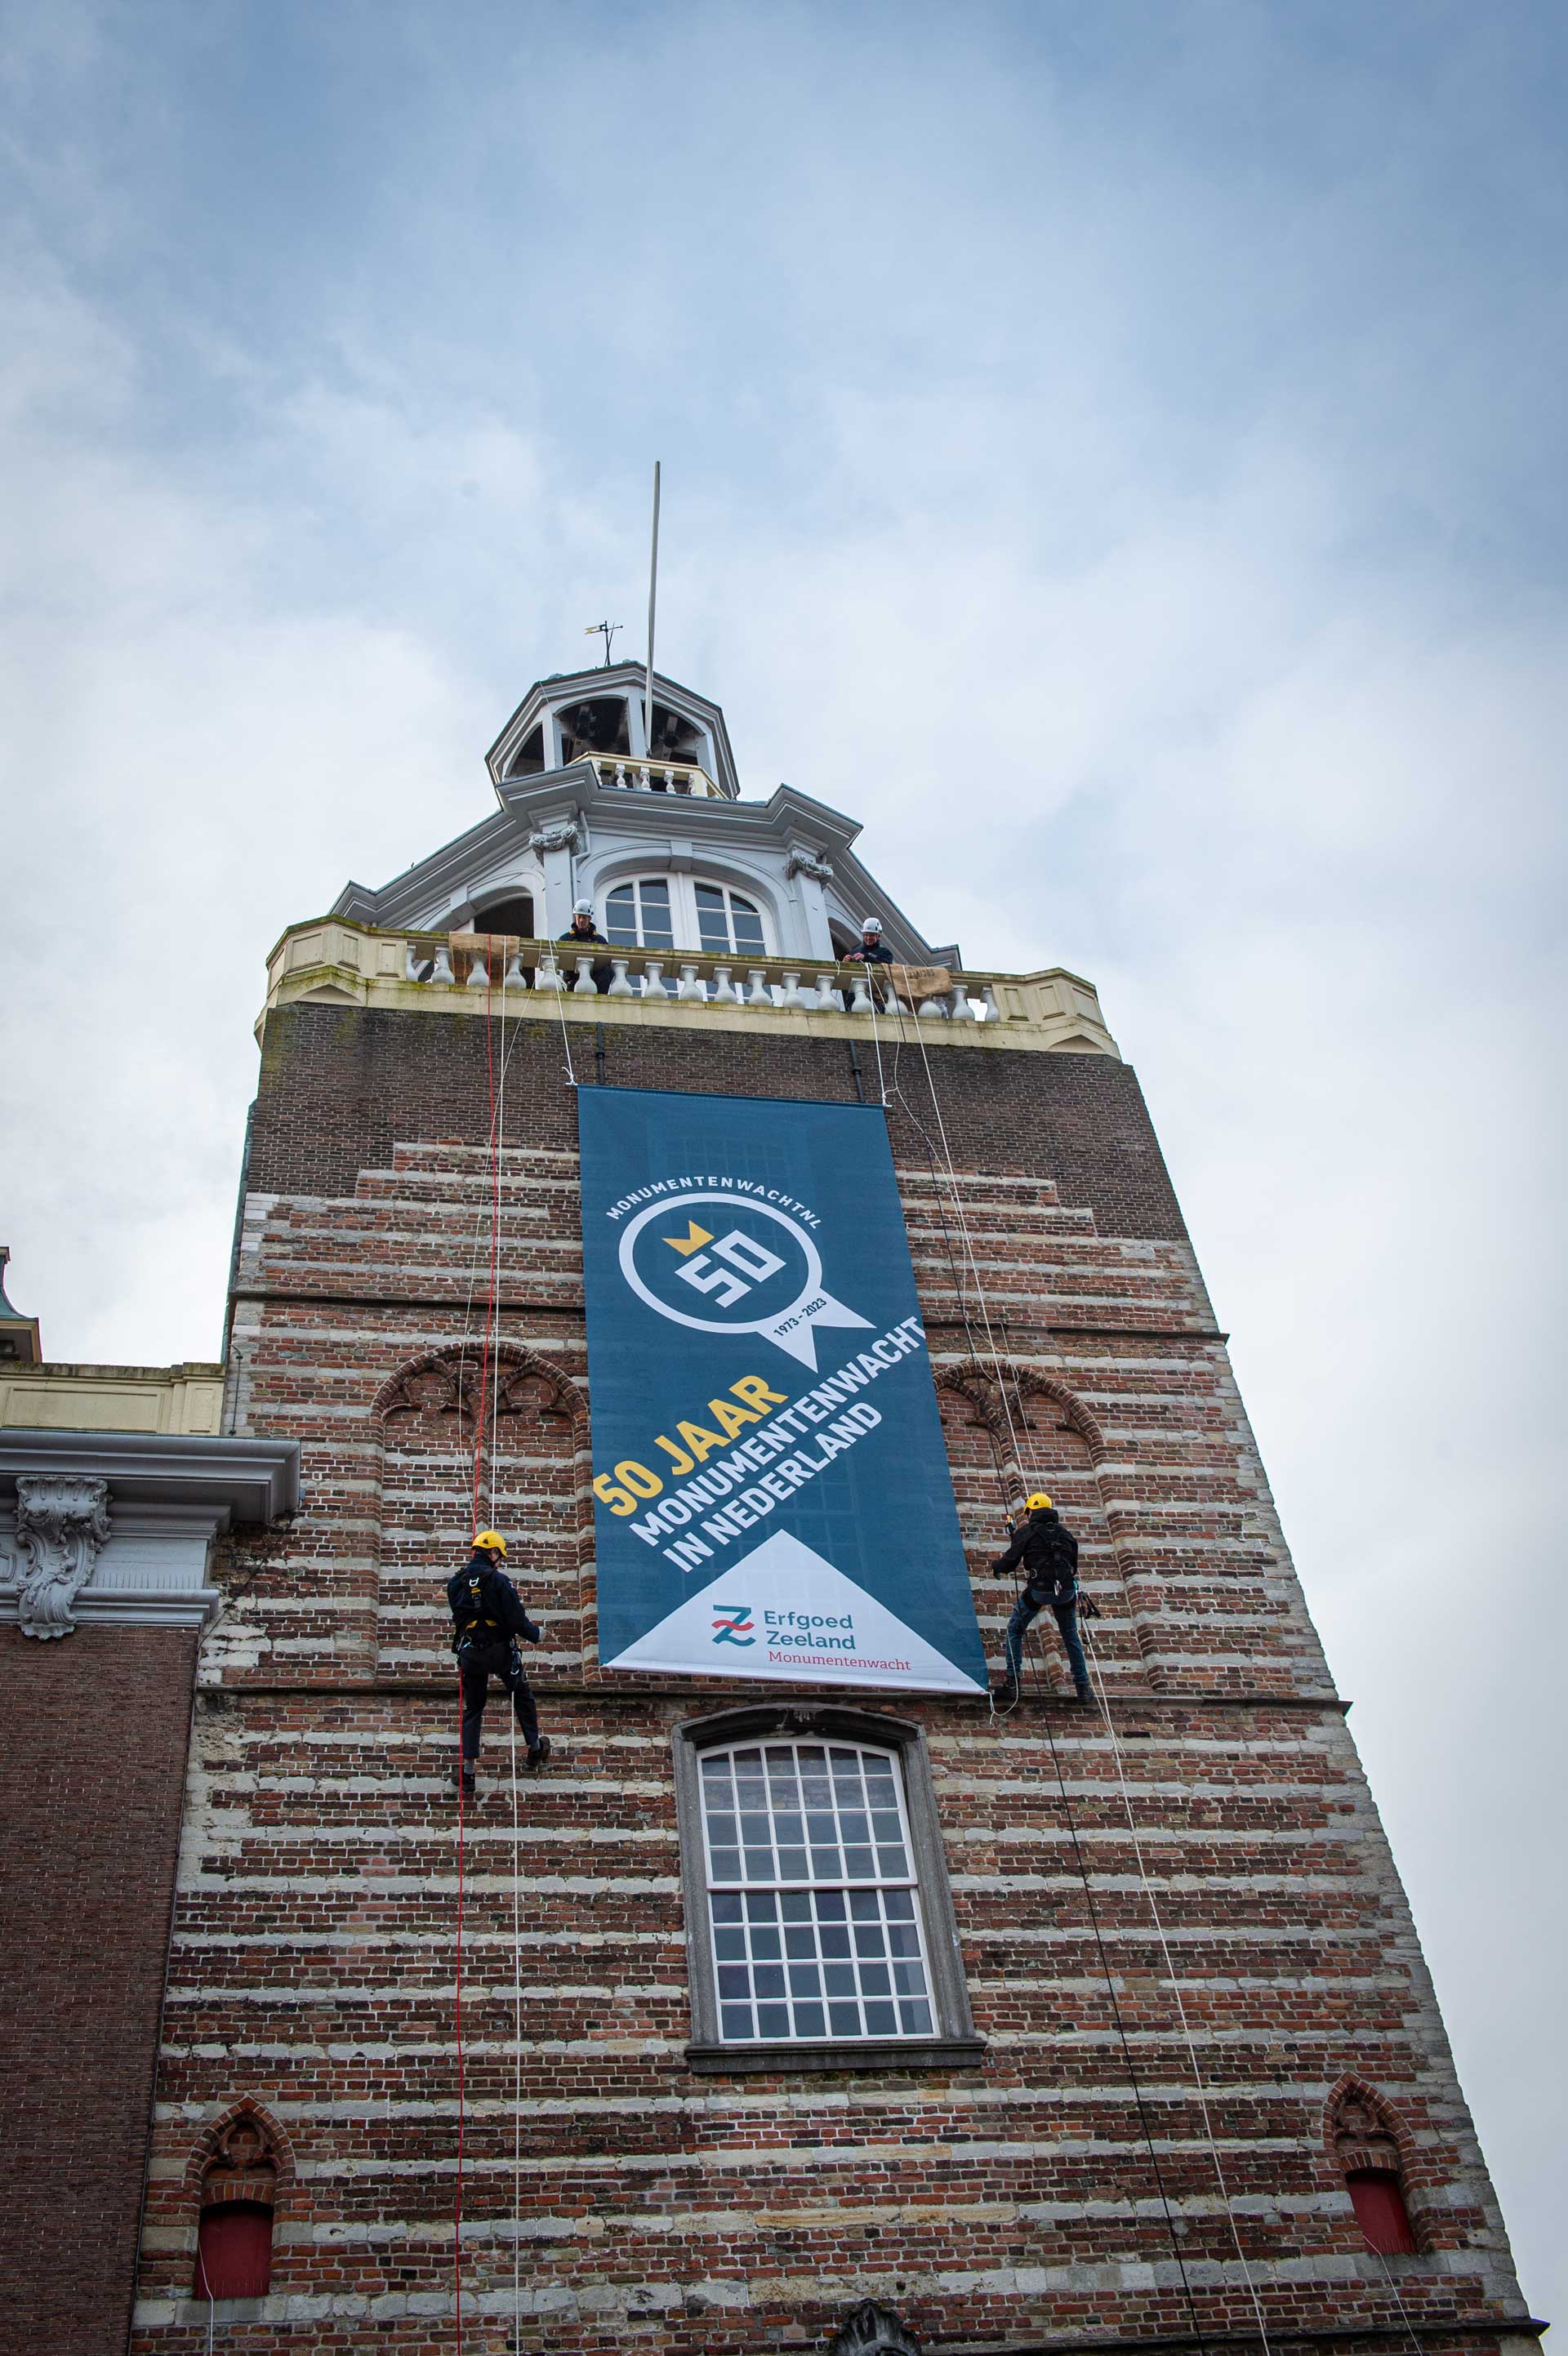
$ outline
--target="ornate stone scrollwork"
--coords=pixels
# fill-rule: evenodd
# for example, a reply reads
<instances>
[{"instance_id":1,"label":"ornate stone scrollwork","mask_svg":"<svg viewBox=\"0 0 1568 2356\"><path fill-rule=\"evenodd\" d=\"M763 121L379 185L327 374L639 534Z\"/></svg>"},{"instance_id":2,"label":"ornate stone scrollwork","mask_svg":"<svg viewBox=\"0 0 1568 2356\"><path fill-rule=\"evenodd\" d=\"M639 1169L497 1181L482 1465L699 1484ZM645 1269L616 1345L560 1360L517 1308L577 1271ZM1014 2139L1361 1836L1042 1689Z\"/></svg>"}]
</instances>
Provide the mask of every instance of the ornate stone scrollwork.
<instances>
[{"instance_id":1,"label":"ornate stone scrollwork","mask_svg":"<svg viewBox=\"0 0 1568 2356\"><path fill-rule=\"evenodd\" d=\"M830 2344L830 2356L921 2356L921 2344L894 2312L871 2300L862 2302L850 2313Z\"/></svg>"},{"instance_id":2,"label":"ornate stone scrollwork","mask_svg":"<svg viewBox=\"0 0 1568 2356\"><path fill-rule=\"evenodd\" d=\"M17 1480L16 1535L25 1563L19 1584L18 1623L23 1633L42 1639L63 1637L76 1626L73 1608L77 1596L91 1577L100 1550L110 1536L107 1482L76 1475L18 1475Z\"/></svg>"},{"instance_id":3,"label":"ornate stone scrollwork","mask_svg":"<svg viewBox=\"0 0 1568 2356\"><path fill-rule=\"evenodd\" d=\"M541 854L566 850L579 855L584 846L580 820L573 819L547 823L534 829L528 837L528 848Z\"/></svg>"},{"instance_id":4,"label":"ornate stone scrollwork","mask_svg":"<svg viewBox=\"0 0 1568 2356\"><path fill-rule=\"evenodd\" d=\"M795 847L789 851L786 862L786 876L792 878L799 873L803 873L815 880L824 884L832 880L833 871L831 862L803 848Z\"/></svg>"}]
</instances>

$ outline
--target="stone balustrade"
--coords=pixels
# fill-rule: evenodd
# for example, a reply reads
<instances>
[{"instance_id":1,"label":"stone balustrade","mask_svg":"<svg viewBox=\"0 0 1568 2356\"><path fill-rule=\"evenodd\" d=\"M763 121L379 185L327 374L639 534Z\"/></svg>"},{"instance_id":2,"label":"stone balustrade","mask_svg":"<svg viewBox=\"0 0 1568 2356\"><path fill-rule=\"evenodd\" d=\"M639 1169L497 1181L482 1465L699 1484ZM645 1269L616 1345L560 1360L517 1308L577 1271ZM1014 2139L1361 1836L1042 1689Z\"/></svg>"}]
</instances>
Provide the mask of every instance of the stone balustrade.
<instances>
[{"instance_id":1,"label":"stone balustrade","mask_svg":"<svg viewBox=\"0 0 1568 2356\"><path fill-rule=\"evenodd\" d=\"M789 1017L852 1023L946 1024L949 1037L995 1037L1011 1044L1116 1055L1091 984L1060 969L1021 976L971 969L951 974L948 987L908 990L908 976L934 984L940 969L874 968L800 958L636 949L601 943L579 950L571 944L469 933L381 932L337 917L290 928L272 953L266 1009L298 1000L436 1009L596 1014L601 1019L696 1019L745 1026Z\"/></svg>"},{"instance_id":2,"label":"stone balustrade","mask_svg":"<svg viewBox=\"0 0 1568 2356\"><path fill-rule=\"evenodd\" d=\"M699 766L630 755L596 754L578 756L588 760L596 769L602 787L728 799L724 788Z\"/></svg>"}]
</instances>

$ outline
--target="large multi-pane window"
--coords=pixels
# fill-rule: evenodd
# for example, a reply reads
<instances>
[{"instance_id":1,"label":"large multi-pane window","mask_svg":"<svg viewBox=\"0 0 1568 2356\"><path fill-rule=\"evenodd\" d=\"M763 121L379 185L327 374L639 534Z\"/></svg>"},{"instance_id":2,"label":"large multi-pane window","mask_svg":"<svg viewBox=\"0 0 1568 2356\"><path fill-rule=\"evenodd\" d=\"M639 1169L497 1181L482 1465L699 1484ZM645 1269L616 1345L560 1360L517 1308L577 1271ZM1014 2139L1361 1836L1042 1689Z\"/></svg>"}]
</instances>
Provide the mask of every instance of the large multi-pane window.
<instances>
[{"instance_id":1,"label":"large multi-pane window","mask_svg":"<svg viewBox=\"0 0 1568 2356\"><path fill-rule=\"evenodd\" d=\"M899 1762L896 1753L865 1745L783 1740L704 1751L700 1762L702 1812L720 2040L726 2041L930 2038L935 2027L917 1877Z\"/></svg>"},{"instance_id":2,"label":"large multi-pane window","mask_svg":"<svg viewBox=\"0 0 1568 2356\"><path fill-rule=\"evenodd\" d=\"M603 928L609 942L618 947L654 950L699 949L711 955L762 958L770 954L763 913L757 903L723 884L677 873L630 878L615 884L605 897Z\"/></svg>"}]
</instances>

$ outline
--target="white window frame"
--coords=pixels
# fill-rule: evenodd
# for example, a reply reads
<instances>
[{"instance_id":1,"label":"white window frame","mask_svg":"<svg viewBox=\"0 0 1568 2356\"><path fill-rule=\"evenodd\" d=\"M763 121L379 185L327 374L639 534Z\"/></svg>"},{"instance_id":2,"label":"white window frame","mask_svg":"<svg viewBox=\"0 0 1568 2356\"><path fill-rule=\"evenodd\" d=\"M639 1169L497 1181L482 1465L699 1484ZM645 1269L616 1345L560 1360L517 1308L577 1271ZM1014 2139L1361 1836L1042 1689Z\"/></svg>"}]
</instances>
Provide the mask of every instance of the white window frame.
<instances>
[{"instance_id":1,"label":"white window frame","mask_svg":"<svg viewBox=\"0 0 1568 2356\"><path fill-rule=\"evenodd\" d=\"M686 2051L689 2065L702 2074L884 2069L947 2069L980 2066L985 2051L970 2013L927 1747L918 1725L879 1713L798 1703L787 1708L754 1707L688 1722L675 1730L676 1799L694 2034ZM817 1870L828 1858L779 1855L777 1814L769 1809L769 1879L747 1876L744 1859L719 1858L715 1874L702 1766L706 1756L776 1747L817 1748L850 1750L889 1762L897 1804L905 1871L893 1873L873 1854L874 1871L847 1870L852 1861L843 1847L832 1870ZM808 1987L798 1997L786 1988L789 2034L766 2033L754 1995L751 2038L725 2032L720 1972L738 1959L721 1950L714 1933L734 1923L715 1921L714 1899L769 1895L798 1900L828 1891L877 1895L877 1913L886 1920L881 1891L908 1892L913 1912L893 1917L914 1927L917 1954L895 1958L864 1954L855 1965L857 2033L828 2032L819 2037L800 2023L797 2006L814 2001ZM884 2033L865 2006L889 2000L865 1976L865 1965L918 1959L930 2027ZM779 1961L822 1965L830 1959L821 1952L789 1957L759 1956L748 1933L745 1962L754 1968ZM798 1931L824 1913L814 1902L792 1907ZM846 1901L845 1918L854 1929L854 1908ZM760 2000L777 2006L781 1998L772 1992ZM729 2002L743 2001L730 1983Z\"/></svg>"},{"instance_id":2,"label":"white window frame","mask_svg":"<svg viewBox=\"0 0 1568 2356\"><path fill-rule=\"evenodd\" d=\"M709 1936L713 1944L721 2043L929 2038L936 2033L935 2010L901 1767L897 1751L878 1744L780 1737L711 1747L702 1757L701 1776ZM809 1791L811 1783L826 1786L827 1796L793 1809L779 1793ZM877 1783L893 1794L893 1808L873 1813ZM738 1828L735 1846L715 1842L715 1826ZM762 1808L736 1814L758 1792ZM746 1828L763 1838L744 1846ZM799 1841L780 1837L798 1826ZM868 1763L886 1762L879 1776Z\"/></svg>"},{"instance_id":3,"label":"white window frame","mask_svg":"<svg viewBox=\"0 0 1568 2356\"><path fill-rule=\"evenodd\" d=\"M653 870L611 875L598 886L596 921L601 930L608 932L610 894L623 887L656 882L669 885L674 951L665 953L654 948L650 954L712 955L743 960L750 955L769 960L779 956L771 912L762 894L714 875ZM699 884L725 894L725 913L732 935L734 928L731 896L739 896L756 909L761 923L764 946L760 951L743 949L705 950L703 946L695 894ZM639 929L641 926L640 896L639 900ZM639 942L633 953L639 953L645 946Z\"/></svg>"}]
</instances>

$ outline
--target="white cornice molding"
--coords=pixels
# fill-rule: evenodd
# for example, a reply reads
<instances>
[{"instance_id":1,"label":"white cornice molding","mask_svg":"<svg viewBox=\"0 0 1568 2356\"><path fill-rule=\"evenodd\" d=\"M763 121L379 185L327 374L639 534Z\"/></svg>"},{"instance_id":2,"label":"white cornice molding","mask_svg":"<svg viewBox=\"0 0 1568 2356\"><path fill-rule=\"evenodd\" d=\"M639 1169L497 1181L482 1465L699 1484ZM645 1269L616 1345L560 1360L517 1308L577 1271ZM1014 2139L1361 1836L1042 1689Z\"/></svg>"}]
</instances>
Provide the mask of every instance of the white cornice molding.
<instances>
[{"instance_id":1,"label":"white cornice molding","mask_svg":"<svg viewBox=\"0 0 1568 2356\"><path fill-rule=\"evenodd\" d=\"M106 1482L111 1507L200 1508L217 1516L216 1526L264 1526L298 1508L300 1494L300 1443L295 1440L8 1428L0 1430L0 1499L14 1496L18 1475L71 1476Z\"/></svg>"},{"instance_id":2,"label":"white cornice molding","mask_svg":"<svg viewBox=\"0 0 1568 2356\"><path fill-rule=\"evenodd\" d=\"M65 1638L81 1625L145 1625L199 1629L214 1616L222 1599L206 1581L211 1541L234 1524L266 1526L298 1509L300 1444L287 1440L8 1429L0 1431L0 1622L19 1624L25 1634Z\"/></svg>"}]
</instances>

